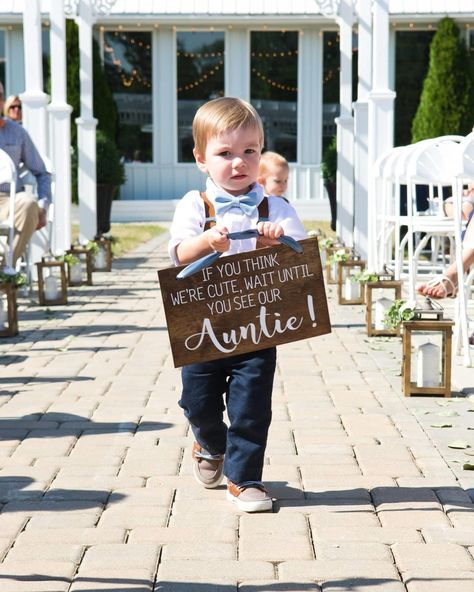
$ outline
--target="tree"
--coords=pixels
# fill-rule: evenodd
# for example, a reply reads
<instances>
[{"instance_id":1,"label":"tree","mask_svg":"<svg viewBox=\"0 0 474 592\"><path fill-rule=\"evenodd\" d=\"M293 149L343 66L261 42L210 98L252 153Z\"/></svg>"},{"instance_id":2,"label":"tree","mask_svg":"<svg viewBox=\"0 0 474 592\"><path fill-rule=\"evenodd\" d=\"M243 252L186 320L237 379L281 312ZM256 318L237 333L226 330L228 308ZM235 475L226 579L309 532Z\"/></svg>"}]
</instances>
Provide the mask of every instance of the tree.
<instances>
[{"instance_id":1,"label":"tree","mask_svg":"<svg viewBox=\"0 0 474 592\"><path fill-rule=\"evenodd\" d=\"M77 129L75 121L80 115L80 85L79 72L80 68L78 27L73 20L67 18L66 23L67 76L67 103L72 106L71 121L71 137L72 157L71 165L72 185L72 199L75 204L78 200L77 187ZM100 59L100 50L97 41L93 38L93 112L98 121L97 129L103 131L115 142L118 116L116 105L106 79Z\"/></svg>"},{"instance_id":2,"label":"tree","mask_svg":"<svg viewBox=\"0 0 474 592\"><path fill-rule=\"evenodd\" d=\"M117 109L101 63L99 43L93 38L93 114L98 120L97 129L105 132L112 140L116 140L117 116ZM73 110L71 117L71 144L75 147L77 140L77 134L75 120L80 114L80 90L79 71L80 67L78 29L76 24L73 20L67 19L66 24L67 70L67 99Z\"/></svg>"},{"instance_id":3,"label":"tree","mask_svg":"<svg viewBox=\"0 0 474 592\"><path fill-rule=\"evenodd\" d=\"M449 134L459 134L464 135L472 129L472 107L470 103L472 82L470 72L468 54L466 47L460 37L460 31L452 19L446 17L440 21L430 47L430 60L428 72L424 82L419 106L412 124L412 142Z\"/></svg>"}]
</instances>

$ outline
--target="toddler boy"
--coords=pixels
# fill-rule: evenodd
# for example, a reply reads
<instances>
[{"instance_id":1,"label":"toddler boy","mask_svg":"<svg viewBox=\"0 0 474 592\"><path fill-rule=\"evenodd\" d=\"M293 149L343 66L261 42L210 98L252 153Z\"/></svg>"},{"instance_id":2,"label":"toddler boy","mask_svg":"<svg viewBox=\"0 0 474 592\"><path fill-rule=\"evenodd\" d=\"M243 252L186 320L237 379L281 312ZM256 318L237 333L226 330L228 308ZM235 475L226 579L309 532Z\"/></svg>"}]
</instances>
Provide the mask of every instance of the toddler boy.
<instances>
[{"instance_id":1,"label":"toddler boy","mask_svg":"<svg viewBox=\"0 0 474 592\"><path fill-rule=\"evenodd\" d=\"M256 182L263 141L263 127L259 116L251 105L237 98L225 97L210 101L199 108L193 121L194 155L198 168L208 176L205 193L190 191L178 202L170 232L169 253L176 265L190 263L213 251L232 254L256 249L256 238L229 241L227 233L257 228L260 234L258 245L275 245L279 236L287 234L298 240L305 238L306 233L293 208L283 200L274 197L264 198L263 190ZM227 498L243 511L251 512L272 510L272 500L262 482L264 456L271 417L271 399L276 361L276 347L187 366L182 369L183 390L179 403L191 425L195 438L192 453L195 479L206 488L218 487L225 475L227 479ZM229 426L223 420L226 400Z\"/></svg>"},{"instance_id":2,"label":"toddler boy","mask_svg":"<svg viewBox=\"0 0 474 592\"><path fill-rule=\"evenodd\" d=\"M270 151L266 151L261 156L259 168L259 175L256 180L263 187L265 195L281 197L287 201L284 195L287 189L289 173L289 166L287 160L281 155L275 152Z\"/></svg>"}]
</instances>

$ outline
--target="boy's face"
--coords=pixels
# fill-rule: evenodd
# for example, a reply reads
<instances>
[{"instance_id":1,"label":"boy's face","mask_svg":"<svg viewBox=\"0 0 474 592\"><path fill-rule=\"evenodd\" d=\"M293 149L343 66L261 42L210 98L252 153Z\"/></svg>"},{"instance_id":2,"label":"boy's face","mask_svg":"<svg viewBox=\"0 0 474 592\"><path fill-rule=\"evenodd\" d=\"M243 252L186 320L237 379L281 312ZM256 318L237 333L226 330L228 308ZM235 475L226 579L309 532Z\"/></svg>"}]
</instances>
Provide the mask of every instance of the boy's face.
<instances>
[{"instance_id":1,"label":"boy's face","mask_svg":"<svg viewBox=\"0 0 474 592\"><path fill-rule=\"evenodd\" d=\"M261 152L260 138L257 130L252 128L230 130L217 136L211 136L208 140L204 155L199 154L195 149L194 154L199 169L210 176L213 181L231 195L237 196L247 192L250 185L256 181L258 173L258 169Z\"/></svg>"},{"instance_id":2,"label":"boy's face","mask_svg":"<svg viewBox=\"0 0 474 592\"><path fill-rule=\"evenodd\" d=\"M263 186L265 194L276 196L282 196L287 190L289 171L288 167L284 165L270 163L267 168L267 172L265 176L260 176L257 181Z\"/></svg>"}]
</instances>

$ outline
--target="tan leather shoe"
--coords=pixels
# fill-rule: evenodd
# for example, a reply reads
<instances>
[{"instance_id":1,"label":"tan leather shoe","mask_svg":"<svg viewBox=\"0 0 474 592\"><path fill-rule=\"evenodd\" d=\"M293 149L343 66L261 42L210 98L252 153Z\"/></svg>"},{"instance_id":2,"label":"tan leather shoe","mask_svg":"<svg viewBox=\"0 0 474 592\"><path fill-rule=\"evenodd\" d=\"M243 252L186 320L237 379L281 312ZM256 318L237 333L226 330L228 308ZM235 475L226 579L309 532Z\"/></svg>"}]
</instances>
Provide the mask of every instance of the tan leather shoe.
<instances>
[{"instance_id":1,"label":"tan leather shoe","mask_svg":"<svg viewBox=\"0 0 474 592\"><path fill-rule=\"evenodd\" d=\"M237 505L238 509L245 512L262 512L272 510L273 505L273 501L265 487L260 482L250 482L237 485L228 480L227 491L227 499Z\"/></svg>"},{"instance_id":2,"label":"tan leather shoe","mask_svg":"<svg viewBox=\"0 0 474 592\"><path fill-rule=\"evenodd\" d=\"M223 476L223 469L224 455L213 455L203 448L196 442L193 443L192 456L194 460L193 474L198 483L202 485L206 488L215 488L222 482Z\"/></svg>"}]
</instances>

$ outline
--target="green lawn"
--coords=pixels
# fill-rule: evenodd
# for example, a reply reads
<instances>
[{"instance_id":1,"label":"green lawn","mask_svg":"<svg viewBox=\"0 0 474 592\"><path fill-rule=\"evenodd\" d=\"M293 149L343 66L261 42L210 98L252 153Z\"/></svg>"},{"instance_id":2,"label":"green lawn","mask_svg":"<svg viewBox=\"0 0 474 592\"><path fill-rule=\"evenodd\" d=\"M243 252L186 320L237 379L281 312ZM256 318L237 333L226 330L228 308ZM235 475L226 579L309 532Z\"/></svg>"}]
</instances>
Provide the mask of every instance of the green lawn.
<instances>
[{"instance_id":1,"label":"green lawn","mask_svg":"<svg viewBox=\"0 0 474 592\"><path fill-rule=\"evenodd\" d=\"M315 230L320 230L324 238L325 237L329 237L336 238L336 234L330 227L330 221L304 221L303 223L306 231Z\"/></svg>"},{"instance_id":2,"label":"green lawn","mask_svg":"<svg viewBox=\"0 0 474 592\"><path fill-rule=\"evenodd\" d=\"M113 238L112 249L114 257L119 257L125 253L130 252L141 244L146 242L165 232L167 229L157 224L137 223L112 223L109 235ZM72 224L72 240L76 241L79 235L79 226L76 224Z\"/></svg>"}]
</instances>

